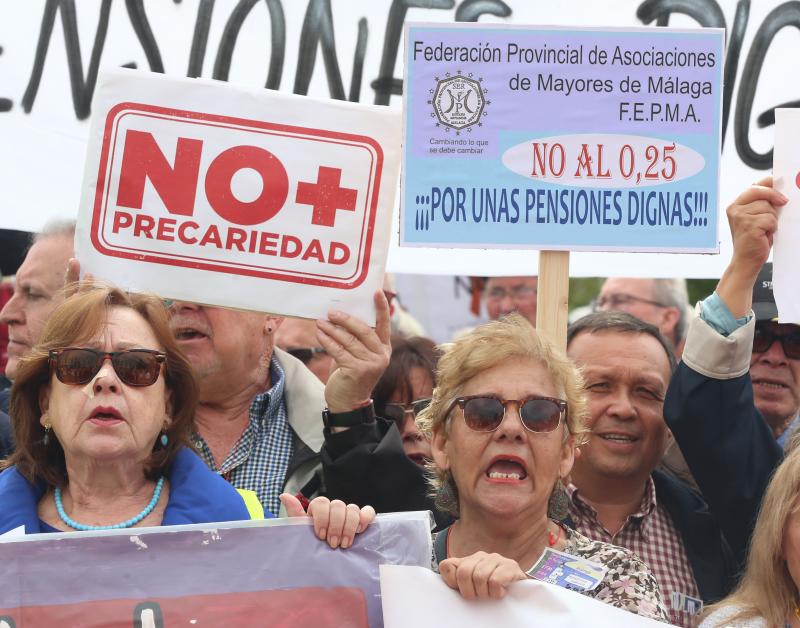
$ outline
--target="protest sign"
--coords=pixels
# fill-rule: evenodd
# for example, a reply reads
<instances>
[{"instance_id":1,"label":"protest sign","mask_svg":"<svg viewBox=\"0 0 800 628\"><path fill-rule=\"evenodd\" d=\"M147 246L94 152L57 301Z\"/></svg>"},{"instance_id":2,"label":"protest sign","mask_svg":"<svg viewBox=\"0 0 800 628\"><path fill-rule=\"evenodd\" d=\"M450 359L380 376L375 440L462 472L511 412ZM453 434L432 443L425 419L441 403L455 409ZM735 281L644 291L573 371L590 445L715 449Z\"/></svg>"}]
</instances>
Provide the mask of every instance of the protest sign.
<instances>
[{"instance_id":1,"label":"protest sign","mask_svg":"<svg viewBox=\"0 0 800 628\"><path fill-rule=\"evenodd\" d=\"M409 24L405 28L404 159L400 228L400 245L475 248L531 248L557 250L716 252L724 32L718 29L620 29Z\"/></svg>"},{"instance_id":2,"label":"protest sign","mask_svg":"<svg viewBox=\"0 0 800 628\"><path fill-rule=\"evenodd\" d=\"M800 239L800 147L800 109L776 109L776 116L774 159L774 184L776 189L788 197L789 201L779 212L779 226L774 238L773 257L773 289L780 322L800 324L800 292L797 288L797 270L800 266L800 250L798 246Z\"/></svg>"},{"instance_id":3,"label":"protest sign","mask_svg":"<svg viewBox=\"0 0 800 628\"><path fill-rule=\"evenodd\" d=\"M700 3L677 3L665 0L534 2L528 0L436 1L402 10L391 0L314 0L244 4L151 0L130 4L91 0L63 2L28 0L22 8L16 3L0 4L0 135L3 139L0 161L3 195L0 199L0 228L39 230L48 218L76 217L96 68L137 67L176 76L202 76L247 86L400 107L402 88L402 30L404 21L478 21L482 23L633 26L714 27L726 29L725 82L723 108L722 205L734 200L746 184L759 178L772 167L773 107L797 100L795 83L784 78L792 74L800 42L788 35L794 7L783 0L706 0ZM435 248L398 248L396 222L388 262L390 271L404 273L467 275L529 274L537 266L538 252L523 250L462 250L450 256ZM721 256L639 254L633 264L625 253L572 253L570 276L631 275L646 277L719 277L731 252L729 232L721 216Z\"/></svg>"},{"instance_id":4,"label":"protest sign","mask_svg":"<svg viewBox=\"0 0 800 628\"><path fill-rule=\"evenodd\" d=\"M378 565L385 563L423 566L430 564L430 537L427 512L381 516L346 550L333 550L316 538L308 521L276 520L84 533L36 535L0 544L0 627L27 628L55 625L110 628L192 626L221 626L330 627L375 628L383 625L381 608Z\"/></svg>"},{"instance_id":5,"label":"protest sign","mask_svg":"<svg viewBox=\"0 0 800 628\"><path fill-rule=\"evenodd\" d=\"M372 294L382 285L398 165L399 123L397 111L372 106L316 100L264 90L248 90L210 81L171 78L126 69L101 75L96 92L75 250L85 270L132 290L149 290L168 298L288 315L321 317L333 306L373 321Z\"/></svg>"},{"instance_id":6,"label":"protest sign","mask_svg":"<svg viewBox=\"0 0 800 628\"><path fill-rule=\"evenodd\" d=\"M456 591L448 587L439 575L428 569L404 566L384 565L380 569L383 610L386 628L440 628L444 626L457 626L461 628L482 628L486 626L502 626L506 628L574 628L578 627L611 628L657 627L665 624L610 606L580 594L551 584L534 580L515 582L508 588L506 596L501 600L466 600Z\"/></svg>"}]
</instances>

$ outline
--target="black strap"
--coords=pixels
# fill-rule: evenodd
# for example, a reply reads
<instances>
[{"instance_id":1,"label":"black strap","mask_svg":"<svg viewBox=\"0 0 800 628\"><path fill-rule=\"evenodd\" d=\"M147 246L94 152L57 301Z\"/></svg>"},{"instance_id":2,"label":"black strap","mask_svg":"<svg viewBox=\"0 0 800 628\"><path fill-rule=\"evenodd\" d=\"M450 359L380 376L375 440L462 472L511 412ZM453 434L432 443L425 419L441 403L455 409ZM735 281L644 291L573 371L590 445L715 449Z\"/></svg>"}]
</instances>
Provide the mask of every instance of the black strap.
<instances>
[{"instance_id":1,"label":"black strap","mask_svg":"<svg viewBox=\"0 0 800 628\"><path fill-rule=\"evenodd\" d=\"M299 493L305 497L310 500L314 495L320 488L322 484L322 479L318 470L311 478L300 490Z\"/></svg>"},{"instance_id":2,"label":"black strap","mask_svg":"<svg viewBox=\"0 0 800 628\"><path fill-rule=\"evenodd\" d=\"M451 526L448 527L435 534L434 541L434 554L437 565L444 560L447 559L447 540Z\"/></svg>"}]
</instances>

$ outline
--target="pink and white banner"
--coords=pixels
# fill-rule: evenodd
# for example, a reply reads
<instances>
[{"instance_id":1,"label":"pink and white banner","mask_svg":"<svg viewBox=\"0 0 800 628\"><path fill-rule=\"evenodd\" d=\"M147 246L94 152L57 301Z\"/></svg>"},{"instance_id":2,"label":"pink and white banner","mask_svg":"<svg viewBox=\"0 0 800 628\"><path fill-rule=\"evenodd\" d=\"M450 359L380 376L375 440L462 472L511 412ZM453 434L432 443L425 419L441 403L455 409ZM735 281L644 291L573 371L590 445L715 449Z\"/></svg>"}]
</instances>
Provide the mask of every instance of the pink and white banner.
<instances>
[{"instance_id":1,"label":"pink and white banner","mask_svg":"<svg viewBox=\"0 0 800 628\"><path fill-rule=\"evenodd\" d=\"M275 520L229 524L183 526L91 533L73 533L23 536L0 544L0 628L39 628L45 626L80 626L84 628L162 628L178 626L252 626L328 628L375 628L383 625L378 568L380 564L430 565L430 536L427 512L380 516L347 550L333 550L313 536L313 528L305 521Z\"/></svg>"}]
</instances>

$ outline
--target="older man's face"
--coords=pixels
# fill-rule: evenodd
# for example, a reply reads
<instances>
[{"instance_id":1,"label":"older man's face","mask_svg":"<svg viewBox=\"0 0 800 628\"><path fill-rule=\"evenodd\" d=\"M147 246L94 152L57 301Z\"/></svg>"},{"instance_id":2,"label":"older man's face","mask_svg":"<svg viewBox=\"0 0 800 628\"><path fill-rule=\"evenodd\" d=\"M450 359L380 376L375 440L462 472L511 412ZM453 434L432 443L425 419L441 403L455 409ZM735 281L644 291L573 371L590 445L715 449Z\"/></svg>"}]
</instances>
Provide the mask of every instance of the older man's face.
<instances>
[{"instance_id":1,"label":"older man's face","mask_svg":"<svg viewBox=\"0 0 800 628\"><path fill-rule=\"evenodd\" d=\"M654 298L654 283L652 278L634 278L612 277L605 281L595 302L596 309L606 311L610 310L623 311L659 328L663 335L675 342L674 330L679 318L678 309L659 302Z\"/></svg>"},{"instance_id":2,"label":"older man's face","mask_svg":"<svg viewBox=\"0 0 800 628\"><path fill-rule=\"evenodd\" d=\"M9 329L8 359L6 369L6 376L13 380L16 376L20 358L24 357L39 340L45 325L51 314L63 299L62 291L68 261L73 255L73 239L71 235L55 235L42 238L31 247L16 275L14 294L0 312L0 322L7 324Z\"/></svg>"},{"instance_id":3,"label":"older man's face","mask_svg":"<svg viewBox=\"0 0 800 628\"><path fill-rule=\"evenodd\" d=\"M800 407L800 358L789 358L781 341L790 344L790 353L794 355L791 346L800 346L800 326L792 324L783 324L767 321L759 321L756 326L756 333L750 369L755 405L773 429L780 431L786 423L796 416Z\"/></svg>"},{"instance_id":4,"label":"older man's face","mask_svg":"<svg viewBox=\"0 0 800 628\"><path fill-rule=\"evenodd\" d=\"M491 277L487 282L484 293L484 297L488 316L492 320L496 320L513 312L517 312L526 318L532 325L536 325L538 277Z\"/></svg>"},{"instance_id":5,"label":"older man's face","mask_svg":"<svg viewBox=\"0 0 800 628\"><path fill-rule=\"evenodd\" d=\"M257 372L266 372L272 352L272 337L268 330L271 321L276 319L265 314L231 310L223 308L203 306L188 302L177 301L172 304L170 326L179 346L189 359L199 380L202 401L207 400L208 393L237 389L245 382L251 380Z\"/></svg>"}]
</instances>

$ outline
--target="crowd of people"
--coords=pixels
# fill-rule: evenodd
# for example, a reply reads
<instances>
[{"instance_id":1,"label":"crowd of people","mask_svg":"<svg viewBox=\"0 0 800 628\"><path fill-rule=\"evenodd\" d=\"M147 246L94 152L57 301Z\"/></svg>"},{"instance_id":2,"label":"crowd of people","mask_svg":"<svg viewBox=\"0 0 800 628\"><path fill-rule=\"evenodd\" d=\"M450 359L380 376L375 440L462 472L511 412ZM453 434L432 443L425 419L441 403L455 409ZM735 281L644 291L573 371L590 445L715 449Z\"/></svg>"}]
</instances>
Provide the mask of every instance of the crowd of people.
<instances>
[{"instance_id":1,"label":"crowd of people","mask_svg":"<svg viewBox=\"0 0 800 628\"><path fill-rule=\"evenodd\" d=\"M315 322L130 294L81 275L73 250L74 224L58 222L37 235L16 275L14 293L0 314L8 328L7 388L0 393L0 533L25 525L26 534L311 515L319 538L334 548L348 548L379 512L430 510L434 516L432 568L466 598L502 598L513 582L525 579L545 550L558 550L600 571L598 585L574 589L600 601L647 617L683 626L800 626L800 452L795 446L800 407L800 325L777 322L768 258L784 198L767 179L748 187L727 210L735 250L716 289L692 311L684 279L607 278L592 304L592 312L570 323L566 352L536 331L537 277L493 277L484 282L482 297L490 322L459 334L452 343L438 346L420 335L388 284L374 295L375 327L338 310Z\"/></svg>"}]
</instances>

